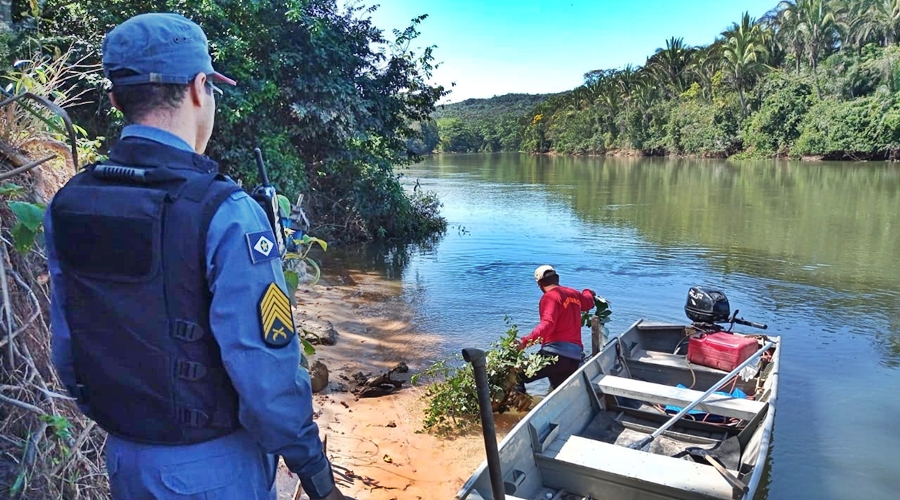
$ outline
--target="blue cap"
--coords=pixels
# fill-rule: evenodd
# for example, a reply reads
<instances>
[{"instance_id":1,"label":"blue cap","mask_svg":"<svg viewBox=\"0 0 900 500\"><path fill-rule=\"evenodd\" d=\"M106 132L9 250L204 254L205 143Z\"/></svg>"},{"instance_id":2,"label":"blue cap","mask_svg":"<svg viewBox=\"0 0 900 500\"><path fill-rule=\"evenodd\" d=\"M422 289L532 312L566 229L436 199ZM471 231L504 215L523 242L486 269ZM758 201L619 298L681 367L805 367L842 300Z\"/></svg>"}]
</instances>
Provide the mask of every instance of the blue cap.
<instances>
[{"instance_id":1,"label":"blue cap","mask_svg":"<svg viewBox=\"0 0 900 500\"><path fill-rule=\"evenodd\" d=\"M207 74L209 78L234 86L236 81L214 71L208 49L208 41L204 32L197 24L178 14L166 13L149 13L135 16L120 24L106 35L102 47L102 63L105 76L115 85L136 85L149 83L168 84L188 84L200 73ZM130 70L138 74L124 77L112 78L109 74L119 70Z\"/></svg>"}]
</instances>

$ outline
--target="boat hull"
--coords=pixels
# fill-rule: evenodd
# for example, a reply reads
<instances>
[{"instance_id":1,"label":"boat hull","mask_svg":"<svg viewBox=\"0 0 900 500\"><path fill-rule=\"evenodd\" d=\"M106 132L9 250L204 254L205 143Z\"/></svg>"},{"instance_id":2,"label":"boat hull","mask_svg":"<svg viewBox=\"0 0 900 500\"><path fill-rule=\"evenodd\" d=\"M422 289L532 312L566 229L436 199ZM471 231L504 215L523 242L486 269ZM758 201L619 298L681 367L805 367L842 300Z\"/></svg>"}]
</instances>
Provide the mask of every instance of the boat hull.
<instances>
[{"instance_id":1,"label":"boat hull","mask_svg":"<svg viewBox=\"0 0 900 500\"><path fill-rule=\"evenodd\" d=\"M564 500L590 498L609 500L656 499L752 499L760 483L774 428L780 348L778 336L746 336L758 340L761 347L767 339L777 344L762 356L761 371L748 380L730 378L724 392L739 389L755 399L738 399L715 393L698 405L692 419L682 419L656 439L648 452L632 449L628 446L652 433L671 418L672 408L684 407L721 380L728 372L686 362L687 342L694 332L690 326L639 321L620 336L613 339L524 417L499 445L501 470L507 499L551 499ZM492 499L489 471L484 461L458 493L456 500ZM732 475L738 482L728 482L726 474Z\"/></svg>"}]
</instances>

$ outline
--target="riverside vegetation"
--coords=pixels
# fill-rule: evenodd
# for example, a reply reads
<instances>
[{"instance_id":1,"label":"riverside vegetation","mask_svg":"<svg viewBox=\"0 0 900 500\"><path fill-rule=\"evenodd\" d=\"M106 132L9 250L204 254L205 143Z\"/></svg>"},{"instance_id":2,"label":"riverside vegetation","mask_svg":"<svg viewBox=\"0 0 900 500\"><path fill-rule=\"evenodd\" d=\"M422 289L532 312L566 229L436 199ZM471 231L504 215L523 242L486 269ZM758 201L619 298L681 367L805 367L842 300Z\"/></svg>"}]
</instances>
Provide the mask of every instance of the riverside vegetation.
<instances>
[{"instance_id":1,"label":"riverside vegetation","mask_svg":"<svg viewBox=\"0 0 900 500\"><path fill-rule=\"evenodd\" d=\"M423 373L414 375L411 379L411 384L416 384L424 377L429 380L424 397L427 402L424 412L423 430L447 435L468 429L478 421L479 409L473 368L470 364L462 363L462 356L457 356L451 359L439 360L428 367ZM530 378L543 368L558 360L558 356L547 356L540 353L529 353L518 348L518 327L506 316L507 332L491 345L491 349L487 350L485 362L491 402L493 411L501 413L514 409L528 412L533 402L530 396L518 393L515 388L519 372ZM597 317L602 329L612 313L610 301L597 294L592 310L582 312L581 326L590 326L592 317ZM537 344L533 341L528 347Z\"/></svg>"},{"instance_id":2,"label":"riverside vegetation","mask_svg":"<svg viewBox=\"0 0 900 500\"><path fill-rule=\"evenodd\" d=\"M111 108L99 69L100 45L106 32L129 17L143 12L168 11L181 13L204 26L210 37L210 49L216 65L239 82L238 87L228 88L217 106L217 128L207 154L219 162L223 171L248 186L258 184L252 149L259 146L266 156L270 180L291 200L304 193L304 208L313 226L310 232L329 241L399 240L424 237L445 230L446 223L439 213L440 204L433 192L404 192L397 170L419 159L410 145L423 135L416 123L428 119L436 103L449 91L427 82L436 66L431 47L414 49L424 15L414 18L406 28L387 33L373 25L369 15L375 8L339 7L336 0L263 0L251 2L215 2L204 0L49 0L0 2L0 45L0 57L8 74L15 61L40 57L53 62L64 55L69 62L80 61L77 77L57 93L78 93L81 98L66 109L83 130L85 138L97 139L102 151L123 126L122 117Z\"/></svg>"},{"instance_id":3,"label":"riverside vegetation","mask_svg":"<svg viewBox=\"0 0 900 500\"><path fill-rule=\"evenodd\" d=\"M561 94L534 96L509 95L486 100L472 99L441 108L434 114L438 152L522 151L531 153L676 155L751 158L814 156L825 159L897 159L900 146L900 0L797 0L781 2L759 20L745 14L707 46L688 46L681 38L671 37L643 65L586 72L583 85Z\"/></svg>"}]
</instances>

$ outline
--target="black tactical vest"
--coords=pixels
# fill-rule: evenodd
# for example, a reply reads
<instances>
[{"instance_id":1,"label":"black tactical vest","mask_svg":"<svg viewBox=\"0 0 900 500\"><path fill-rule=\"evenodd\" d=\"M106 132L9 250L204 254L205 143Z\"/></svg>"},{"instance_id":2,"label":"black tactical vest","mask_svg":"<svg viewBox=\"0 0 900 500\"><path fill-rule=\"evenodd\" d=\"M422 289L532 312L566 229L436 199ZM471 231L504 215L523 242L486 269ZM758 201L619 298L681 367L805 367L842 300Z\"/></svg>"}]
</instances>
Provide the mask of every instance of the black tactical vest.
<instances>
[{"instance_id":1,"label":"black tactical vest","mask_svg":"<svg viewBox=\"0 0 900 500\"><path fill-rule=\"evenodd\" d=\"M72 354L77 387L70 388L89 409L89 416L108 432L127 440L156 444L185 444L205 441L231 433L239 427L237 394L224 368L218 345L210 331L209 314L211 295L206 276L206 234L211 218L222 202L240 188L228 178L215 173L216 164L204 157L142 139L124 139L112 153L110 165L95 165L78 174L57 193L50 206L53 237L63 276L65 316L72 336Z\"/></svg>"}]
</instances>

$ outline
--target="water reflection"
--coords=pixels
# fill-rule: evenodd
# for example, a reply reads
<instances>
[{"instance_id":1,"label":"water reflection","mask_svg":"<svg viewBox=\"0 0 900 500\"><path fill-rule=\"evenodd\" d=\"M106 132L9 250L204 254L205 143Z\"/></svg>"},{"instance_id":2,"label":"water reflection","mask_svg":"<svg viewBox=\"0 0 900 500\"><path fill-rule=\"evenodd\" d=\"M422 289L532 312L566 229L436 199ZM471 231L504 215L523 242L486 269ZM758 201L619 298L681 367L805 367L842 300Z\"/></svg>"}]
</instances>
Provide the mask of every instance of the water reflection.
<instances>
[{"instance_id":1,"label":"water reflection","mask_svg":"<svg viewBox=\"0 0 900 500\"><path fill-rule=\"evenodd\" d=\"M867 326L873 318L895 327L874 336L888 366L900 364L896 320L900 313L900 266L895 265L895 255L900 246L900 166L884 163L818 163L705 161L631 158L586 158L516 155L462 155L434 157L421 169L443 177L466 175L474 182L497 184L501 190L517 184L519 192L544 192L568 205L584 225L586 233L575 241L589 240L612 227L635 231L643 243L672 250L651 255L649 260L628 261L628 268L613 268L613 272L625 275L643 272L648 267L663 273L682 273L678 265L660 266L659 260L687 257L701 259L723 276L738 275L771 282L772 286L758 291L771 295L773 308L811 305L814 313L826 320L871 335ZM803 289L780 294L777 284L785 283Z\"/></svg>"},{"instance_id":2,"label":"water reflection","mask_svg":"<svg viewBox=\"0 0 900 500\"><path fill-rule=\"evenodd\" d=\"M420 241L412 242L393 242L363 245L351 245L332 248L324 259L326 269L332 270L349 269L366 273L375 273L389 280L401 280L404 272L412 257L433 255L437 244L444 237L443 233L433 235Z\"/></svg>"}]
</instances>

